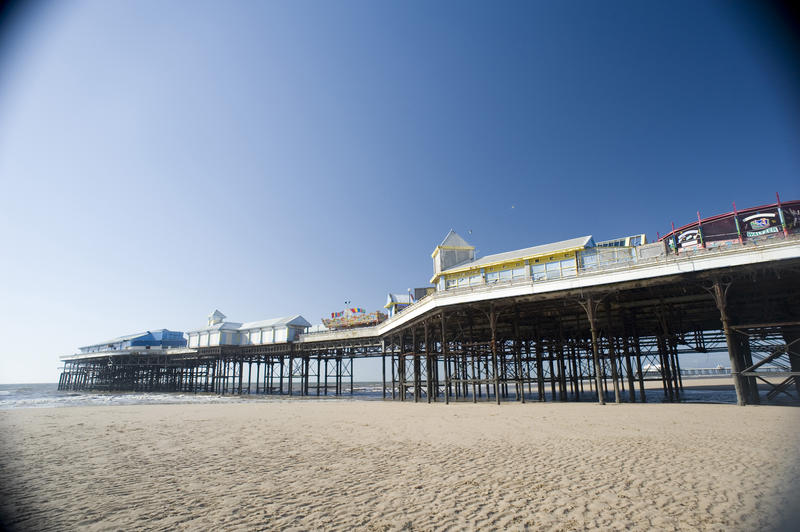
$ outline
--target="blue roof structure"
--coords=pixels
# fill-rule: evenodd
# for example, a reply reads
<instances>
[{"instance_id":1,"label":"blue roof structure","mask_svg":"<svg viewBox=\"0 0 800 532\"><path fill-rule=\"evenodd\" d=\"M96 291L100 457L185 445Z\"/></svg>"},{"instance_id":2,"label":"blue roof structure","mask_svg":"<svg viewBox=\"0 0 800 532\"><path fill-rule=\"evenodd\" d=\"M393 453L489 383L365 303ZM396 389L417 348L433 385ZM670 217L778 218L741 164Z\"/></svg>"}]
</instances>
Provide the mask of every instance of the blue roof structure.
<instances>
[{"instance_id":1,"label":"blue roof structure","mask_svg":"<svg viewBox=\"0 0 800 532\"><path fill-rule=\"evenodd\" d=\"M88 353L101 351L120 350L132 347L156 347L160 348L179 347L186 347L186 341L183 332L160 329L161 330L149 331L122 336L103 342L79 348L81 353Z\"/></svg>"}]
</instances>

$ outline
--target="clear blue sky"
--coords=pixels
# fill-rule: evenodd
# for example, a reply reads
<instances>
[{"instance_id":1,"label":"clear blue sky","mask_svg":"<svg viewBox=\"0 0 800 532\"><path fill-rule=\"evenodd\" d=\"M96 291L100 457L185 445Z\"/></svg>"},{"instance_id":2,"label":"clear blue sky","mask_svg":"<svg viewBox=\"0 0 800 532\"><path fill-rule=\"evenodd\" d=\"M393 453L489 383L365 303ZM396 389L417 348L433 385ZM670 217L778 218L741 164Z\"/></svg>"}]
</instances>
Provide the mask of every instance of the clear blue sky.
<instances>
[{"instance_id":1,"label":"clear blue sky","mask_svg":"<svg viewBox=\"0 0 800 532\"><path fill-rule=\"evenodd\" d=\"M388 2L316 1L142 2L71 1L44 3L3 16L0 37L0 301L0 382L51 382L58 379L58 356L95 341L147 329L189 330L204 325L206 315L217 307L237 322L301 313L314 324L348 300L371 311L382 306L387 292L425 285L432 272L430 253L452 227L468 238L482 255L588 234L603 239L646 231L648 237L703 215L773 201L776 190L786 199L800 199L800 117L797 64L785 32L765 14L726 2Z\"/></svg>"}]
</instances>

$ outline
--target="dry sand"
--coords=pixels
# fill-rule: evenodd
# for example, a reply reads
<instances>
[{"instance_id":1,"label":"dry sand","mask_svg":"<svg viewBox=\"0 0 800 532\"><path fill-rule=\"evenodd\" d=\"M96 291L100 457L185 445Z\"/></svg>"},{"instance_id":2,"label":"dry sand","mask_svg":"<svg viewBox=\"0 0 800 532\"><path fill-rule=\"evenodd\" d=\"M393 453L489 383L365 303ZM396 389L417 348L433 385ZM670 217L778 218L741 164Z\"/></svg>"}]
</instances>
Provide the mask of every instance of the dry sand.
<instances>
[{"instance_id":1,"label":"dry sand","mask_svg":"<svg viewBox=\"0 0 800 532\"><path fill-rule=\"evenodd\" d=\"M799 498L790 481L798 478L800 408L695 404L630 404L601 406L587 403L507 404L424 404L336 400L320 401L287 400L232 404L156 405L17 410L0 412L0 506L10 528L29 530L184 529L428 530L501 529L564 530L596 529L767 530L777 528Z\"/></svg>"}]
</instances>

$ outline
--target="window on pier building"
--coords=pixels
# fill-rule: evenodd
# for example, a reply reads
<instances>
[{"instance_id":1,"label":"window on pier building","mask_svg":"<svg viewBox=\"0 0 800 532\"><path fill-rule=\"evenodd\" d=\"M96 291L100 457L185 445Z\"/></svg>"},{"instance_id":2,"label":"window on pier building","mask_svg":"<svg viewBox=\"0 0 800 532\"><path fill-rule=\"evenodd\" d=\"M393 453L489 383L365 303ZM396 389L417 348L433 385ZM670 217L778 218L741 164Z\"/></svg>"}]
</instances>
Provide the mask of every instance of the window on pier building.
<instances>
[{"instance_id":1,"label":"window on pier building","mask_svg":"<svg viewBox=\"0 0 800 532\"><path fill-rule=\"evenodd\" d=\"M561 277L561 269L560 262L556 261L546 263L546 276L548 280L557 279Z\"/></svg>"},{"instance_id":2,"label":"window on pier building","mask_svg":"<svg viewBox=\"0 0 800 532\"><path fill-rule=\"evenodd\" d=\"M534 281L541 281L546 279L545 264L543 263L534 263L532 266L532 276Z\"/></svg>"},{"instance_id":3,"label":"window on pier building","mask_svg":"<svg viewBox=\"0 0 800 532\"><path fill-rule=\"evenodd\" d=\"M597 255L596 250L588 250L580 253L580 257L582 270L592 270L596 268L598 264L598 259Z\"/></svg>"},{"instance_id":4,"label":"window on pier building","mask_svg":"<svg viewBox=\"0 0 800 532\"><path fill-rule=\"evenodd\" d=\"M562 277L569 277L577 275L577 270L575 258L571 258L560 261L562 273Z\"/></svg>"},{"instance_id":5,"label":"window on pier building","mask_svg":"<svg viewBox=\"0 0 800 532\"><path fill-rule=\"evenodd\" d=\"M469 277L469 284L473 286L476 285L482 284L483 282L482 276L480 274L476 274Z\"/></svg>"},{"instance_id":6,"label":"window on pier building","mask_svg":"<svg viewBox=\"0 0 800 532\"><path fill-rule=\"evenodd\" d=\"M497 271L487 272L485 276L486 282L488 284L504 281L509 281L513 279L520 278L525 276L525 267L521 268L510 268L502 269Z\"/></svg>"},{"instance_id":7,"label":"window on pier building","mask_svg":"<svg viewBox=\"0 0 800 532\"><path fill-rule=\"evenodd\" d=\"M468 276L464 275L466 276L451 279L447 279L445 283L447 289L455 288L466 287L471 285L480 284L481 280L480 275L476 276Z\"/></svg>"},{"instance_id":8,"label":"window on pier building","mask_svg":"<svg viewBox=\"0 0 800 532\"><path fill-rule=\"evenodd\" d=\"M552 261L545 263L535 263L531 265L532 276L534 281L550 280L568 277L576 276L577 272L575 260L574 258Z\"/></svg>"}]
</instances>

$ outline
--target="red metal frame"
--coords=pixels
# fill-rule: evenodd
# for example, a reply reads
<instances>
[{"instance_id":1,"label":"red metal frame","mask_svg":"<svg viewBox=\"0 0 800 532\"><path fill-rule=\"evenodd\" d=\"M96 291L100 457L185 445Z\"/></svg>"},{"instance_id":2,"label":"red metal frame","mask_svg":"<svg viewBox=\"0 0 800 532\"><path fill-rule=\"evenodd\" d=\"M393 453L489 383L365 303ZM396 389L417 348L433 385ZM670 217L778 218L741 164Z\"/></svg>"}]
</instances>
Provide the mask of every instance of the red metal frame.
<instances>
[{"instance_id":1,"label":"red metal frame","mask_svg":"<svg viewBox=\"0 0 800 532\"><path fill-rule=\"evenodd\" d=\"M730 216L736 216L750 213L769 208L781 208L781 206L787 202L783 201L779 201L772 204L767 204L748 208L741 210L736 210L735 205L733 211L701 219L699 217L699 210L698 213L698 220L687 224L676 229L673 223L671 232L660 236L657 241L663 241L671 237L680 233L689 228Z\"/></svg>"}]
</instances>

